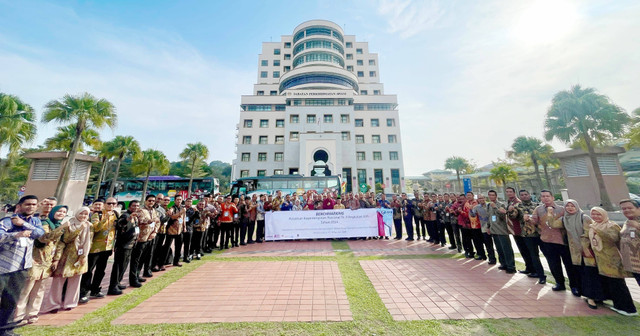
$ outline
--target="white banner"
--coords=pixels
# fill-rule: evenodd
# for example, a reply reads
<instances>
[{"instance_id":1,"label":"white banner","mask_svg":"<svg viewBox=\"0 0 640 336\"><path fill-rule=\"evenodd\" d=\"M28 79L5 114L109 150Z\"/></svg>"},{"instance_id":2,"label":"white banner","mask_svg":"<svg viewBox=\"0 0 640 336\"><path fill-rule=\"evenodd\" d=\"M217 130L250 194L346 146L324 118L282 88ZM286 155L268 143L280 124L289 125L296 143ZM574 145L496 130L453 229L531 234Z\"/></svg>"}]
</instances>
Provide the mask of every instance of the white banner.
<instances>
[{"instance_id":1,"label":"white banner","mask_svg":"<svg viewBox=\"0 0 640 336\"><path fill-rule=\"evenodd\" d=\"M332 238L369 237L378 236L378 213L377 209L361 209L357 210L341 209L328 210L290 211L283 211L269 212L265 214L265 240L305 239Z\"/></svg>"}]
</instances>

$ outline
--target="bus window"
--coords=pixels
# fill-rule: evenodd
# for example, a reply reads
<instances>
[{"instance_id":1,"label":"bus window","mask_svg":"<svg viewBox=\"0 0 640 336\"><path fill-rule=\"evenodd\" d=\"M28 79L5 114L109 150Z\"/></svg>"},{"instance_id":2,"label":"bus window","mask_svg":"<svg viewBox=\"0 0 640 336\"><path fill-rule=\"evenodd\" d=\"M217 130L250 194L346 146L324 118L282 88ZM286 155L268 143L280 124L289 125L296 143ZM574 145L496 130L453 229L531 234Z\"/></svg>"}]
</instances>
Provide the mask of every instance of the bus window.
<instances>
[{"instance_id":1,"label":"bus window","mask_svg":"<svg viewBox=\"0 0 640 336\"><path fill-rule=\"evenodd\" d=\"M304 184L304 189L307 190L315 189L319 186L318 185L317 181L313 180L304 180L303 186Z\"/></svg>"},{"instance_id":2,"label":"bus window","mask_svg":"<svg viewBox=\"0 0 640 336\"><path fill-rule=\"evenodd\" d=\"M241 187L240 186L238 195L246 195L247 193L247 188L245 187Z\"/></svg>"},{"instance_id":3,"label":"bus window","mask_svg":"<svg viewBox=\"0 0 640 336\"><path fill-rule=\"evenodd\" d=\"M272 182L270 181L258 181L257 184L257 190L272 190Z\"/></svg>"},{"instance_id":4,"label":"bus window","mask_svg":"<svg viewBox=\"0 0 640 336\"><path fill-rule=\"evenodd\" d=\"M326 179L322 179L317 181L318 183L318 188L321 189L327 188L327 181Z\"/></svg>"},{"instance_id":5,"label":"bus window","mask_svg":"<svg viewBox=\"0 0 640 336\"><path fill-rule=\"evenodd\" d=\"M274 180L273 183L273 189L277 190L286 189L287 187L287 181L285 180Z\"/></svg>"},{"instance_id":6,"label":"bus window","mask_svg":"<svg viewBox=\"0 0 640 336\"><path fill-rule=\"evenodd\" d=\"M288 182L288 188L291 189L299 189L303 187L303 185L302 181L298 180L291 180L289 181Z\"/></svg>"},{"instance_id":7,"label":"bus window","mask_svg":"<svg viewBox=\"0 0 640 336\"><path fill-rule=\"evenodd\" d=\"M327 187L330 188L337 188L339 184L337 179L334 179L332 178L327 181Z\"/></svg>"}]
</instances>

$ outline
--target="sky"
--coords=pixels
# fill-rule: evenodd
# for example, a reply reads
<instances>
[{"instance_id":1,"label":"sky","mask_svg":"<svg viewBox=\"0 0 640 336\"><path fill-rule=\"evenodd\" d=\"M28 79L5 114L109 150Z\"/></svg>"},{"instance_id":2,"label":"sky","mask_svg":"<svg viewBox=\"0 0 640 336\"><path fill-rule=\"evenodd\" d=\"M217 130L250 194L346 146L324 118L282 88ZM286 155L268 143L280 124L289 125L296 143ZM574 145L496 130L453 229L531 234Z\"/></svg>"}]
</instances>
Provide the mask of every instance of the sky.
<instances>
[{"instance_id":1,"label":"sky","mask_svg":"<svg viewBox=\"0 0 640 336\"><path fill-rule=\"evenodd\" d=\"M22 1L0 0L0 92L17 95L41 114L47 101L85 92L110 101L117 107L118 128L101 132L102 141L118 135L133 135L143 148L161 149L174 162L187 143L201 141L209 147L211 160L230 162L235 158L235 127L238 122L241 95L250 94L256 80L261 42L279 41L281 35L290 35L297 25L310 19L326 19L342 25L347 35L356 35L357 40L369 42L369 50L379 54L379 76L387 94L398 94L405 172L408 177L443 167L447 157L462 156L481 166L503 158L516 137L523 135L542 138L544 117L554 94L576 84L595 88L627 111L640 107L638 76L640 71L640 1L596 1L488 1L336 0L310 1ZM39 123L38 139L31 146L42 144L60 125ZM564 144L551 142L558 151L566 148Z\"/></svg>"}]
</instances>

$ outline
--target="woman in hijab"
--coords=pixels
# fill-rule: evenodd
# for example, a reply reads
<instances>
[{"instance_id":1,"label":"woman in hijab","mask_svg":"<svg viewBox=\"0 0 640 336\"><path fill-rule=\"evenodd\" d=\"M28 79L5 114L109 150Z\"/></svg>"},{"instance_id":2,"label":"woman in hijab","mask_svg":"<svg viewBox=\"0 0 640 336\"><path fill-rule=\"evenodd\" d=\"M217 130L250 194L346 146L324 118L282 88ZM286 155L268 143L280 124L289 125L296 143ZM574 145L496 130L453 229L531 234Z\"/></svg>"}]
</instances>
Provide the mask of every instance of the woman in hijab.
<instances>
[{"instance_id":1,"label":"woman in hijab","mask_svg":"<svg viewBox=\"0 0 640 336\"><path fill-rule=\"evenodd\" d=\"M74 218L70 219L69 224L64 230L62 238L58 243L56 253L53 259L52 268L55 269L51 287L48 306L46 311L54 313L61 309L69 310L77 306L79 298L80 284L81 276L88 270L87 261L87 257L89 252L92 236L91 224L88 220L90 211L89 207L81 207L77 212ZM63 298L63 289L66 283L66 292Z\"/></svg>"},{"instance_id":2,"label":"woman in hijab","mask_svg":"<svg viewBox=\"0 0 640 336\"><path fill-rule=\"evenodd\" d=\"M46 219L41 222L46 234L34 241L33 256L33 265L29 272L29 276L16 307L15 323L26 319L27 323L31 324L37 322L39 313L45 292L46 288L45 280L51 276L52 270L52 261L56 252L57 244L69 222L64 220L67 214L68 207L64 205L60 205L53 208Z\"/></svg>"},{"instance_id":3,"label":"woman in hijab","mask_svg":"<svg viewBox=\"0 0 640 336\"><path fill-rule=\"evenodd\" d=\"M625 316L637 316L638 314L633 302L631 295L624 279L626 277L631 277L630 273L625 271L623 267L621 255L619 251L620 237L621 227L609 219L608 214L605 210L599 207L594 207L590 213L594 223L589 226L587 244L594 253L597 264L597 268L601 276L602 284L608 295L612 299L614 304L611 309Z\"/></svg>"},{"instance_id":4,"label":"woman in hijab","mask_svg":"<svg viewBox=\"0 0 640 336\"><path fill-rule=\"evenodd\" d=\"M580 293L587 298L587 303L590 308L597 309L597 302L603 301L605 297L602 285L596 265L596 260L591 250L587 248L583 244L588 238L589 225L593 222L591 218L583 213L578 204L575 200L569 199L564 203L565 213L563 217L563 225L567 233L568 244L570 249L572 262L575 271L580 277L580 282L581 286Z\"/></svg>"}]
</instances>

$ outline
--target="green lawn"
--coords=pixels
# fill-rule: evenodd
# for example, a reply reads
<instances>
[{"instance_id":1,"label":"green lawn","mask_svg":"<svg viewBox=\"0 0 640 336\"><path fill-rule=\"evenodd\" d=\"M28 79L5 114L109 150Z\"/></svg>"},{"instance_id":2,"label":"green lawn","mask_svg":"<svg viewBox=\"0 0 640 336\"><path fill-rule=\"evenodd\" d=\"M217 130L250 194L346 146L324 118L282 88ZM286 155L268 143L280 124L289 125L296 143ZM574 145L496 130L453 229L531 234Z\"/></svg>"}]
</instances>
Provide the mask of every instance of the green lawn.
<instances>
[{"instance_id":1,"label":"green lawn","mask_svg":"<svg viewBox=\"0 0 640 336\"><path fill-rule=\"evenodd\" d=\"M146 283L143 287L121 297L70 325L63 327L24 327L17 331L24 335L188 335L358 335L526 335L640 335L640 318L630 318L621 316L518 319L438 320L408 321L394 321L363 270L358 261L376 259L456 258L461 255L431 255L409 256L355 257L345 241L333 241L333 247L336 252L336 257L253 257L219 258L218 253L207 256L201 261L195 261L180 268L175 268ZM353 321L345 322L277 322L231 323L174 324L113 326L110 322L172 283L195 269L205 261L224 261L237 261L328 260L337 262L340 269L353 316Z\"/></svg>"}]
</instances>

